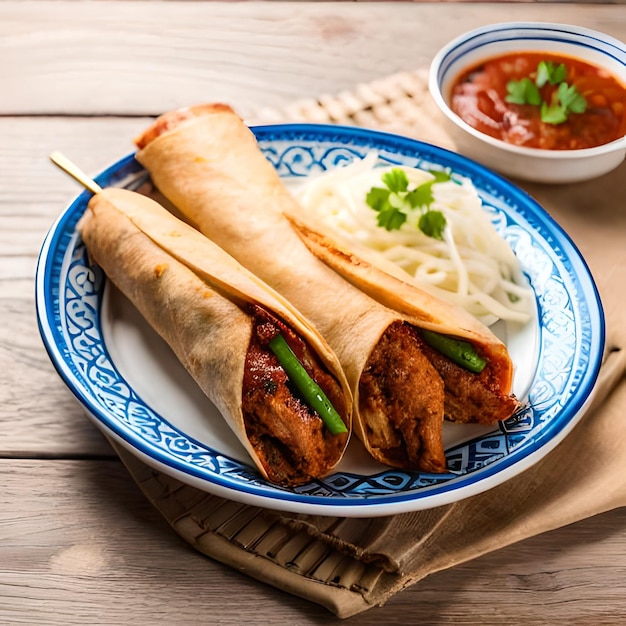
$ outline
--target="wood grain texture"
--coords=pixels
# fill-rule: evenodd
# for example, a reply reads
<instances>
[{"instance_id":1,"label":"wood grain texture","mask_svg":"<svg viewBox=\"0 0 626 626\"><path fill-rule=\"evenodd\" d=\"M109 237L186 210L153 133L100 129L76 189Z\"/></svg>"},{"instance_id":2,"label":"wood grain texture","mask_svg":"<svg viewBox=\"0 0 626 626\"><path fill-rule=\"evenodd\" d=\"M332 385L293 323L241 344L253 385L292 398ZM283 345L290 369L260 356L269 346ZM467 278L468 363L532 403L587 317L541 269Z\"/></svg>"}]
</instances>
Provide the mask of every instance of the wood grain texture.
<instances>
[{"instance_id":1,"label":"wood grain texture","mask_svg":"<svg viewBox=\"0 0 626 626\"><path fill-rule=\"evenodd\" d=\"M233 104L244 116L262 106L275 107L298 98L332 94L398 71L428 65L435 51L452 37L468 29L490 22L513 20L564 21L564 8L557 4L472 4L459 11L454 4L422 3L361 3L207 2L8 2L0 3L0 65L4 77L0 94L0 114L105 114L134 115L155 114L184 104L220 100ZM618 37L624 30L626 13L614 7L572 4L567 7L568 22L593 27Z\"/></svg>"},{"instance_id":2,"label":"wood grain texture","mask_svg":"<svg viewBox=\"0 0 626 626\"><path fill-rule=\"evenodd\" d=\"M202 556L182 542L149 505L118 461L5 461L0 461L3 488L0 503L0 623L5 624L192 624L254 625L379 624L407 626L421 624L598 624L618 624L626 615L626 561L606 555L626 555L626 510L622 509L532 539L430 577L396 596L385 606L343 621L332 617L321 608L260 583Z\"/></svg>"},{"instance_id":3,"label":"wood grain texture","mask_svg":"<svg viewBox=\"0 0 626 626\"><path fill-rule=\"evenodd\" d=\"M0 456L12 457L89 456L115 456L108 444L85 416L81 407L56 374L39 335L36 318L34 280L38 254L46 233L55 220L81 189L78 185L49 162L48 155L55 149L62 150L92 176L132 150L131 137L146 123L146 119L99 119L81 118L68 125L66 118L2 118L0 122L0 287L0 368L3 383L0 387Z\"/></svg>"}]
</instances>

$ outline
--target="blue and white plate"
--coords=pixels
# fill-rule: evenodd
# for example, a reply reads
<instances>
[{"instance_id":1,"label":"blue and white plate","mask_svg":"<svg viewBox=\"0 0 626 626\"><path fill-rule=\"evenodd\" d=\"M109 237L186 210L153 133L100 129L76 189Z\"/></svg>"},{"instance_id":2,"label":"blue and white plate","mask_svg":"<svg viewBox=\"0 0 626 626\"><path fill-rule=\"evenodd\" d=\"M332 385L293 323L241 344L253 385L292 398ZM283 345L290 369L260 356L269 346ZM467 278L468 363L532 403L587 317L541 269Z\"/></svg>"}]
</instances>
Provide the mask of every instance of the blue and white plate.
<instances>
[{"instance_id":1,"label":"blue and white plate","mask_svg":"<svg viewBox=\"0 0 626 626\"><path fill-rule=\"evenodd\" d=\"M256 127L254 131L265 154L284 178L305 177L336 166L373 150L390 163L426 168L446 168L473 181L497 229L509 241L536 295L536 319L523 327L510 324L496 330L507 344L516 368L514 392L529 405L521 414L493 428L445 424L444 433L449 471L443 475L393 470L373 462L354 437L343 460L332 475L296 489L282 489L262 479L232 433L169 350L133 308L106 280L99 268L90 265L76 226L91 195L84 191L56 221L43 244L38 265L36 293L40 331L54 366L98 427L149 465L195 487L227 498L267 508L324 515L364 517L393 514L447 504L490 489L530 467L560 442L583 415L598 375L604 344L604 318L598 294L585 262L566 234L532 198L499 176L459 155L407 138L355 128L299 124ZM131 154L96 177L101 186L137 186L147 176Z\"/></svg>"}]
</instances>

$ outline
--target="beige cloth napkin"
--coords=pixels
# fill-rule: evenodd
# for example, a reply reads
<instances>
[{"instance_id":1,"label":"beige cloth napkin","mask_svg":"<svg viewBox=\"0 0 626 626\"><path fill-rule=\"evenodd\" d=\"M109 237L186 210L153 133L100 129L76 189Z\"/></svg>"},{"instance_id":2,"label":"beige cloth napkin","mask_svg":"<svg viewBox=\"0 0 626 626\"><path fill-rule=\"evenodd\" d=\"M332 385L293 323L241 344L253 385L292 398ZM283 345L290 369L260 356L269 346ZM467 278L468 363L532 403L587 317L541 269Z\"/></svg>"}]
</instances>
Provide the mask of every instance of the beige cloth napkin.
<instances>
[{"instance_id":1,"label":"beige cloth napkin","mask_svg":"<svg viewBox=\"0 0 626 626\"><path fill-rule=\"evenodd\" d=\"M626 504L626 299L622 290L626 282L626 179L624 166L602 179L566 187L524 185L567 230L586 257L603 297L607 319L607 351L592 407L570 435L546 457L524 473L487 492L453 504L419 512L372 519L356 519L287 514L236 503L202 492L150 468L119 446L115 448L143 492L182 538L201 552L265 582L322 605L340 617L348 617L385 602L392 595L432 573L453 566L521 540ZM295 103L282 111L260 111L257 121L304 121L355 124L404 134L453 148L427 92L426 73L420 70L392 76L338 95ZM616 202L597 202L600 193Z\"/></svg>"}]
</instances>

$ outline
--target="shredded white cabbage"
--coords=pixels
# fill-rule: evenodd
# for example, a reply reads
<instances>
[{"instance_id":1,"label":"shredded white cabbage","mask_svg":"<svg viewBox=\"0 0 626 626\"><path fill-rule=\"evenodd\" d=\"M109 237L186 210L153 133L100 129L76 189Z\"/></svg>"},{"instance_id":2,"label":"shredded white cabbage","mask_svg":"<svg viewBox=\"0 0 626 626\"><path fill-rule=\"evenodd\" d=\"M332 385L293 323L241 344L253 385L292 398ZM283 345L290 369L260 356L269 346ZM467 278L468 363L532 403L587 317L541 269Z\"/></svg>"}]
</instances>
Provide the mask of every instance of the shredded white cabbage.
<instances>
[{"instance_id":1,"label":"shredded white cabbage","mask_svg":"<svg viewBox=\"0 0 626 626\"><path fill-rule=\"evenodd\" d=\"M424 234L417 225L422 211L411 211L405 223L397 230L389 231L377 224L377 212L366 203L366 196L372 187L384 187L381 180L383 174L398 167L406 173L411 189L435 178L429 171L403 166L380 166L377 154L372 152L364 158L309 179L294 192L303 209L349 240L360 243L407 272L421 288L444 300L464 308L484 323L490 325L500 319L524 323L530 318L532 292L510 247L493 226L471 181L455 175L448 181L434 183L431 188L434 199L429 209L441 211L447 220L442 240Z\"/></svg>"}]
</instances>

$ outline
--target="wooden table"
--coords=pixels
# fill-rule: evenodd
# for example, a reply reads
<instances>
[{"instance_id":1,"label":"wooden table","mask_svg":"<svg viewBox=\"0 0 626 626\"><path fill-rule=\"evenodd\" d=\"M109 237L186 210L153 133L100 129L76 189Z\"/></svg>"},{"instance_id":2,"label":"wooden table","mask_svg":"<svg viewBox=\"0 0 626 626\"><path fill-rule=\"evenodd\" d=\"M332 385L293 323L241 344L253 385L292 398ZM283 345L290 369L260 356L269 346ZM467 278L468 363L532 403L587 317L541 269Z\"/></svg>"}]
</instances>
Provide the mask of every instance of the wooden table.
<instances>
[{"instance_id":1,"label":"wooden table","mask_svg":"<svg viewBox=\"0 0 626 626\"><path fill-rule=\"evenodd\" d=\"M110 447L56 375L39 338L34 308L34 274L38 251L48 227L79 189L47 162L50 151L60 149L92 175L131 150L131 137L145 126L150 116L180 105L213 100L229 102L245 116L264 107L278 107L295 99L333 93L399 71L426 65L438 47L462 31L485 23L517 19L574 22L626 40L626 7L619 4L520 4L99 2L1 2L0 7L0 474L0 624L315 624L340 622L321 608L253 580L199 554L178 538L146 501ZM399 594L386 605L346 621L357 624L616 624L626 617L626 510L621 509L539 536L429 578ZM535 195L548 203L557 198L555 189L536 187ZM571 222L572 235L585 226Z\"/></svg>"}]
</instances>

